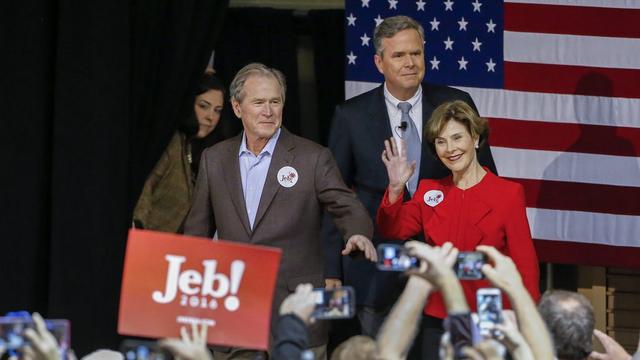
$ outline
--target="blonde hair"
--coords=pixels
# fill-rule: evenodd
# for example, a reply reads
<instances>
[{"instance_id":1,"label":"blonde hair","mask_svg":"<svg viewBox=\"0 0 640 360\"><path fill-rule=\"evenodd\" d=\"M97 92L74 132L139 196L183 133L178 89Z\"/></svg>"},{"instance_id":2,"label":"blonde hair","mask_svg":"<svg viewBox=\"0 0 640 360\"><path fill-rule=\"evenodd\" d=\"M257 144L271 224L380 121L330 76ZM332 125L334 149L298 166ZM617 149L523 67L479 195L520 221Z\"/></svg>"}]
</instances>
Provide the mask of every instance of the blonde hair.
<instances>
[{"instance_id":1,"label":"blonde hair","mask_svg":"<svg viewBox=\"0 0 640 360\"><path fill-rule=\"evenodd\" d=\"M447 102L442 104L435 109L425 128L424 137L426 139L433 154L436 154L434 142L444 129L446 125L449 121L454 120L464 125L473 138L479 138L478 147L482 147L486 142L489 130L487 119L479 116L471 106L462 100Z\"/></svg>"}]
</instances>

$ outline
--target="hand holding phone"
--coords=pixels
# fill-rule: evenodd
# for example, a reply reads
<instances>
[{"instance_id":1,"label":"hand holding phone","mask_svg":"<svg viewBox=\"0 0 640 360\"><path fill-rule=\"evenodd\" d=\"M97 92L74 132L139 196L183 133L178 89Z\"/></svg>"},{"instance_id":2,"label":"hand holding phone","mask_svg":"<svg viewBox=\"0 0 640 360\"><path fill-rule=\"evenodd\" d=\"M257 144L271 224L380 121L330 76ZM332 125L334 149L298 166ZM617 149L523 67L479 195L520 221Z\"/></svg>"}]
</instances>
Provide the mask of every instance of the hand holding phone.
<instances>
[{"instance_id":1,"label":"hand holding phone","mask_svg":"<svg viewBox=\"0 0 640 360\"><path fill-rule=\"evenodd\" d=\"M293 314L297 315L302 321L308 324L311 320L316 304L315 300L317 296L313 291L313 286L309 283L297 285L295 292L287 296L282 303L280 307L280 315ZM339 286L327 288L327 290L333 289Z\"/></svg>"},{"instance_id":2,"label":"hand holding phone","mask_svg":"<svg viewBox=\"0 0 640 360\"><path fill-rule=\"evenodd\" d=\"M51 320L44 320L38 313L34 313L33 317L25 316L14 316L0 317L0 346L4 347L6 352L10 355L24 355L25 347L29 345L29 351L41 356L45 356L44 352L51 351L58 351L61 358L66 358L70 343L70 324L68 320L61 319Z\"/></svg>"},{"instance_id":3,"label":"hand holding phone","mask_svg":"<svg viewBox=\"0 0 640 360\"><path fill-rule=\"evenodd\" d=\"M315 301L316 305L311 318L320 319L339 319L350 318L355 315L355 293L353 288L348 286L331 289L320 288L314 290Z\"/></svg>"},{"instance_id":4,"label":"hand holding phone","mask_svg":"<svg viewBox=\"0 0 640 360\"><path fill-rule=\"evenodd\" d=\"M378 258L377 269L384 271L405 271L412 268L419 268L419 260L415 257L409 255L406 248L403 245L383 243L378 245L377 249L378 253Z\"/></svg>"}]
</instances>

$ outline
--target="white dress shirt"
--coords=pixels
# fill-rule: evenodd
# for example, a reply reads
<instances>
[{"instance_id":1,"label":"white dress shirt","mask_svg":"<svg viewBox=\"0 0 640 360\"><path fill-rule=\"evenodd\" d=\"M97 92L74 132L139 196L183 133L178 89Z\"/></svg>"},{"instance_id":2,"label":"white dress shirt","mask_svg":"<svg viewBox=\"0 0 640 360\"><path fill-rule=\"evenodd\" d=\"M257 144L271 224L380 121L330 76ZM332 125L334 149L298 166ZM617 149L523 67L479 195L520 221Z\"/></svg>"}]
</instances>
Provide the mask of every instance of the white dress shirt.
<instances>
[{"instance_id":1,"label":"white dress shirt","mask_svg":"<svg viewBox=\"0 0 640 360\"><path fill-rule=\"evenodd\" d=\"M397 107L398 103L403 102L403 101L397 99L389 92L385 82L384 87L384 96L393 136L397 144L401 137L401 132L400 127L402 114L401 110ZM413 120L421 141L422 139L422 126L423 122L422 115L422 89L419 85L417 92L409 99L405 101L408 102L412 105L409 115Z\"/></svg>"},{"instance_id":2,"label":"white dress shirt","mask_svg":"<svg viewBox=\"0 0 640 360\"><path fill-rule=\"evenodd\" d=\"M239 160L241 180L247 213L252 230L253 228L256 215L272 157L281 129L278 129L274 135L269 140L260 153L256 156L247 148L246 141L246 136L243 132L242 140L238 154Z\"/></svg>"}]
</instances>

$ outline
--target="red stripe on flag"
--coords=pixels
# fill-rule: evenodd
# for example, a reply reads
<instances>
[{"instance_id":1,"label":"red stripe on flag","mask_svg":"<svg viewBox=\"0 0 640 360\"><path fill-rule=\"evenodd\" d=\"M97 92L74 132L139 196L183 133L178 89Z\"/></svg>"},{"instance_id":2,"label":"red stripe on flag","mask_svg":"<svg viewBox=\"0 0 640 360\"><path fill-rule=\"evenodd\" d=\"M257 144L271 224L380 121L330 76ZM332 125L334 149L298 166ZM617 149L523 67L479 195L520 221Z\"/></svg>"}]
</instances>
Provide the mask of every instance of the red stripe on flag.
<instances>
[{"instance_id":1,"label":"red stripe on flag","mask_svg":"<svg viewBox=\"0 0 640 360\"><path fill-rule=\"evenodd\" d=\"M590 265L597 266L610 266L621 267L640 268L640 248L632 247L609 246L596 244L556 241L540 240L534 240L534 245L536 249L539 260L543 262L570 264Z\"/></svg>"},{"instance_id":2,"label":"red stripe on flag","mask_svg":"<svg viewBox=\"0 0 640 360\"><path fill-rule=\"evenodd\" d=\"M632 69L602 68L578 66L521 63L504 61L504 89L535 92L617 97L640 98L640 70Z\"/></svg>"},{"instance_id":3,"label":"red stripe on flag","mask_svg":"<svg viewBox=\"0 0 640 360\"><path fill-rule=\"evenodd\" d=\"M551 5L537 4L504 3L504 29L509 31L596 36L640 38L640 27L638 23L640 19L640 9L629 9Z\"/></svg>"},{"instance_id":4,"label":"red stripe on flag","mask_svg":"<svg viewBox=\"0 0 640 360\"><path fill-rule=\"evenodd\" d=\"M524 187L527 207L560 210L566 210L603 213L640 216L640 196L640 188L633 187L580 183L557 181L508 178L519 183Z\"/></svg>"},{"instance_id":5,"label":"red stripe on flag","mask_svg":"<svg viewBox=\"0 0 640 360\"><path fill-rule=\"evenodd\" d=\"M620 156L640 156L640 128L619 127L581 124L559 123L491 118L489 122L490 130L490 145L502 147L539 150L562 151Z\"/></svg>"}]
</instances>

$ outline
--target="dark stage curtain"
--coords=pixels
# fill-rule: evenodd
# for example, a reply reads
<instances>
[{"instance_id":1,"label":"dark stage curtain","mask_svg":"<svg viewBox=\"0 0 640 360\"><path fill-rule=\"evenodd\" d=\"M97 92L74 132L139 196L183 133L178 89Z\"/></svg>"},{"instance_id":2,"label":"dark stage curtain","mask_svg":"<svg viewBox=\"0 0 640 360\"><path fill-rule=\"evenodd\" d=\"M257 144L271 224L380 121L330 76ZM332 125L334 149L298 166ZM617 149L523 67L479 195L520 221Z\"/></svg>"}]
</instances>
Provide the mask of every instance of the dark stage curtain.
<instances>
[{"instance_id":1,"label":"dark stage curtain","mask_svg":"<svg viewBox=\"0 0 640 360\"><path fill-rule=\"evenodd\" d=\"M3 291L0 300L0 312L22 309L41 312L49 318L69 318L72 323L72 344L80 355L100 347L116 348L119 340L116 334L118 301L125 243L133 207L147 175L162 152L179 121L193 105L192 92L219 34L229 0L147 0L87 2L29 0L22 2L3 2L0 6L1 46L0 117L3 126L2 141L3 173L1 231L3 246L0 257Z\"/></svg>"},{"instance_id":2,"label":"dark stage curtain","mask_svg":"<svg viewBox=\"0 0 640 360\"><path fill-rule=\"evenodd\" d=\"M314 59L316 83L320 143L326 146L328 142L328 137L335 106L343 102L345 95L344 83L345 79L345 43L344 10L317 10L309 12L309 19L314 48Z\"/></svg>"},{"instance_id":3,"label":"dark stage curtain","mask_svg":"<svg viewBox=\"0 0 640 360\"><path fill-rule=\"evenodd\" d=\"M300 110L298 91L298 67L296 53L297 43L293 10L282 10L266 8L229 8L220 38L225 40L219 42L216 46L215 63L214 67L221 77L231 82L236 72L244 66L252 62L260 62L284 72L287 82L287 91L283 117L283 125L289 130L296 134L300 133ZM241 131L242 125L239 119L231 116L231 121L219 124L223 133L236 135Z\"/></svg>"}]
</instances>

